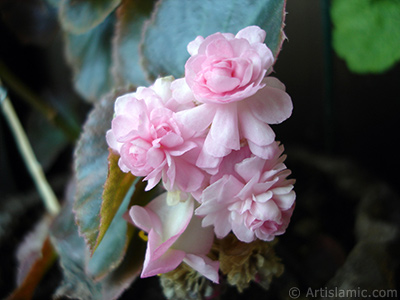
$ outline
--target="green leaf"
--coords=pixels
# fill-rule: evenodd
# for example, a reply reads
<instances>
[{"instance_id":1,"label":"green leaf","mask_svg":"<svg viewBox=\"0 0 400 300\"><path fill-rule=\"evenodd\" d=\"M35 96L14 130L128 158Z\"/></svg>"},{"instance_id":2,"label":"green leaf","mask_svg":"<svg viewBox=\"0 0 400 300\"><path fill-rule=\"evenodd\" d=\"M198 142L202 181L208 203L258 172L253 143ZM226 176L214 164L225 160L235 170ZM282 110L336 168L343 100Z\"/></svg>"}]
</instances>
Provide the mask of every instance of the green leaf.
<instances>
[{"instance_id":1,"label":"green leaf","mask_svg":"<svg viewBox=\"0 0 400 300\"><path fill-rule=\"evenodd\" d=\"M122 172L118 165L119 156L110 150L108 161L108 175L104 187L102 198L103 199L100 211L100 221L99 230L94 250L98 247L120 207L123 201L129 203L130 199L124 200L126 198L128 190L130 190L135 179L135 177L130 173L126 173Z\"/></svg>"},{"instance_id":2,"label":"green leaf","mask_svg":"<svg viewBox=\"0 0 400 300\"><path fill-rule=\"evenodd\" d=\"M149 83L146 79L144 71L141 66L139 52L139 44L141 39L142 27L144 23L150 16L153 6L154 1L148 0L134 0L132 1L123 1L116 13L117 17L116 34L115 38L113 41L113 71L117 85L122 87L130 85L138 86L143 85L148 85Z\"/></svg>"},{"instance_id":3,"label":"green leaf","mask_svg":"<svg viewBox=\"0 0 400 300\"><path fill-rule=\"evenodd\" d=\"M63 279L55 294L55 298L65 297L74 299L99 300L117 299L127 287L129 287L138 275L142 266L146 245L135 233L123 259L118 266L112 272L100 279L94 280L86 268L90 256L84 239L79 235L77 226L74 221L74 215L72 211L74 190L74 185L73 183L67 196L65 205L53 224L50 230L52 242L59 256ZM130 230L136 230L129 225ZM125 240L125 235L120 237Z\"/></svg>"},{"instance_id":4,"label":"green leaf","mask_svg":"<svg viewBox=\"0 0 400 300\"><path fill-rule=\"evenodd\" d=\"M111 15L98 26L83 34L74 34L66 33L66 53L68 62L73 67L75 88L82 97L91 102L97 102L101 96L110 91L113 86L113 78L110 70L111 64L111 40L114 32L115 20L115 16Z\"/></svg>"},{"instance_id":5,"label":"green leaf","mask_svg":"<svg viewBox=\"0 0 400 300\"><path fill-rule=\"evenodd\" d=\"M369 0L336 0L332 2L331 13L333 25L333 46L338 55L345 60L350 70L359 73L380 73L385 71L391 67L400 60L400 1L386 0L373 1Z\"/></svg>"},{"instance_id":6,"label":"green leaf","mask_svg":"<svg viewBox=\"0 0 400 300\"><path fill-rule=\"evenodd\" d=\"M225 0L215 1L211 0L193 1L162 0L157 3L155 11L150 22L146 24L143 41L141 45L141 52L143 56L143 64L148 73L148 77L153 80L160 76L172 75L177 78L183 76L185 63L189 56L186 49L188 43L193 40L199 35L207 36L216 32L225 32L236 33L241 29L250 25L257 25L267 31L266 43L276 57L280 51L281 45L285 37L283 31L285 12L285 0Z\"/></svg>"},{"instance_id":7,"label":"green leaf","mask_svg":"<svg viewBox=\"0 0 400 300\"><path fill-rule=\"evenodd\" d=\"M100 211L102 203L103 187L106 181L108 173L108 147L105 137L107 131L111 126L111 122L113 115L113 107L116 95L108 95L94 107L87 120L83 128L83 133L78 142L75 152L75 171L77 183L76 198L74 205L74 209L76 216L76 221L79 227L80 232L86 240L91 251L96 243L100 221Z\"/></svg>"},{"instance_id":8,"label":"green leaf","mask_svg":"<svg viewBox=\"0 0 400 300\"><path fill-rule=\"evenodd\" d=\"M59 18L64 29L70 33L79 34L87 32L97 26L106 19L107 16L120 4L121 0L82 0L78 1L74 0L62 0L60 5Z\"/></svg>"},{"instance_id":9,"label":"green leaf","mask_svg":"<svg viewBox=\"0 0 400 300\"><path fill-rule=\"evenodd\" d=\"M133 180L129 180L129 184L121 182L121 188L125 190L125 186L129 186L129 191L124 193L125 197L122 197L122 205L119 199L121 196L119 195L117 182L113 182L114 184L113 188L106 189L109 194L108 198L104 198L101 210L101 222L99 230L99 237L101 234L101 239L96 239L101 241L89 261L87 271L96 280L108 274L120 264L125 254L133 233L135 231L132 226L128 226L127 222L123 217L123 215L127 210L136 185L132 184ZM112 200L112 192L115 192L116 199L115 204L105 199ZM105 226L105 220L110 220L108 226ZM110 183L108 179L106 185Z\"/></svg>"}]
</instances>

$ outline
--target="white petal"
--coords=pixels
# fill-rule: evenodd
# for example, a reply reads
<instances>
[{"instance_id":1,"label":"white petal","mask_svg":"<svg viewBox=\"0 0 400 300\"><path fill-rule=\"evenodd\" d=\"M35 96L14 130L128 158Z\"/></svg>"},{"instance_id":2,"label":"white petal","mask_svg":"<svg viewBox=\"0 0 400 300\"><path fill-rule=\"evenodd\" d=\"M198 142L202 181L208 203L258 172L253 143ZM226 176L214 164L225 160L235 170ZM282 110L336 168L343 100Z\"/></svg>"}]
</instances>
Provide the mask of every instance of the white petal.
<instances>
[{"instance_id":1,"label":"white petal","mask_svg":"<svg viewBox=\"0 0 400 300\"><path fill-rule=\"evenodd\" d=\"M160 219L162 225L162 231L160 235L164 241L174 236L181 234L185 230L188 225L193 213L193 199L184 202L180 202L174 206L169 206L166 201L167 193L164 193L159 196L151 201L146 207L147 208L152 210Z\"/></svg>"}]
</instances>

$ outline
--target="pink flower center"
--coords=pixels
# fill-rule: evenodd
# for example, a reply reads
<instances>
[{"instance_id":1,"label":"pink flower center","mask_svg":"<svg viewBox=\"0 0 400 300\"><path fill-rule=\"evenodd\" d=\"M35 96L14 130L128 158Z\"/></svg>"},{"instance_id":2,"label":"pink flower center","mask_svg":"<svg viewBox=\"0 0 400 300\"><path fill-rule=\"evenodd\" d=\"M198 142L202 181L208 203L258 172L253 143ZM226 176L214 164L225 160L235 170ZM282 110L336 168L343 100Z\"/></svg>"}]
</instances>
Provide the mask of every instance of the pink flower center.
<instances>
[{"instance_id":1,"label":"pink flower center","mask_svg":"<svg viewBox=\"0 0 400 300\"><path fill-rule=\"evenodd\" d=\"M141 170L135 175L139 176L143 176L147 174L150 170L146 163L148 150L153 146L146 141L140 138L124 144L121 148L121 158L124 164L130 169Z\"/></svg>"},{"instance_id":2,"label":"pink flower center","mask_svg":"<svg viewBox=\"0 0 400 300\"><path fill-rule=\"evenodd\" d=\"M177 146L182 144L184 141L181 135L178 124L177 125L175 121L171 116L163 117L156 118L152 120L151 133L150 139L153 147L156 148L166 149L170 149Z\"/></svg>"},{"instance_id":3,"label":"pink flower center","mask_svg":"<svg viewBox=\"0 0 400 300\"><path fill-rule=\"evenodd\" d=\"M169 133L173 132L173 131L170 125L166 123L163 123L156 126L155 130L156 134L156 138L158 138L158 139L163 137Z\"/></svg>"},{"instance_id":4,"label":"pink flower center","mask_svg":"<svg viewBox=\"0 0 400 300\"><path fill-rule=\"evenodd\" d=\"M200 78L202 78L203 84L209 88L211 92L221 94L229 92L236 89L240 85L241 81L240 79L235 77L235 69L233 68L233 64L231 60L218 60L216 61L212 61L209 66L205 68L201 74Z\"/></svg>"},{"instance_id":5,"label":"pink flower center","mask_svg":"<svg viewBox=\"0 0 400 300\"><path fill-rule=\"evenodd\" d=\"M129 148L129 155L133 162L144 164L146 154L151 145L145 141L141 139L137 139L133 141Z\"/></svg>"}]
</instances>

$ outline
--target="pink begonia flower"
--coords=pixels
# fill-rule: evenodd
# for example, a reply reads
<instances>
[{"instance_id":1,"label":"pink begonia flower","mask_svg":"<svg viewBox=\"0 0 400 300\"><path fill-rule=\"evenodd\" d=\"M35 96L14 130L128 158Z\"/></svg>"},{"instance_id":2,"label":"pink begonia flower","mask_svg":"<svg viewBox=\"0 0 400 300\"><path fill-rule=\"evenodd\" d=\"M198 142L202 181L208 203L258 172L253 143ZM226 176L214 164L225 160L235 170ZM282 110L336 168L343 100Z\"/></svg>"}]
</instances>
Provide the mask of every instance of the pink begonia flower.
<instances>
[{"instance_id":1,"label":"pink begonia flower","mask_svg":"<svg viewBox=\"0 0 400 300\"><path fill-rule=\"evenodd\" d=\"M141 278L148 277L174 270L180 263L184 262L207 278L218 284L218 276L219 262L212 260L206 256L210 250L213 243L214 235L212 227L202 227L200 218L193 215L194 207L194 200L191 198L184 202L180 202L172 207L166 203L167 192L157 197L144 207L138 206L133 206L129 211L130 222L148 234L148 243Z\"/></svg>"},{"instance_id":2,"label":"pink begonia flower","mask_svg":"<svg viewBox=\"0 0 400 300\"><path fill-rule=\"evenodd\" d=\"M295 194L293 190L294 179L286 179L290 172L284 164L285 156L281 156L284 147L275 142L269 146L269 158L265 160L259 157L252 155L248 147L244 147L239 151L233 152L222 160L219 173L212 177L210 186L205 189L200 199L201 205L196 209L195 214L204 217L201 225L206 226L213 225L217 238L223 238L232 230L238 239L244 242L251 242L257 238L266 241L271 241L276 236L284 233L289 223L294 208Z\"/></svg>"},{"instance_id":3,"label":"pink begonia flower","mask_svg":"<svg viewBox=\"0 0 400 300\"><path fill-rule=\"evenodd\" d=\"M211 174L216 174L221 159L233 150L239 150L243 139L247 140L251 150L255 155L265 158L268 151L266 147L275 140L275 134L268 124L277 124L282 122L290 116L292 111L292 104L290 96L286 93L284 85L275 78L264 78L267 71L272 66L274 59L271 51L264 43L266 32L257 26L249 26L239 31L235 36L229 33L217 33L204 38L200 36L188 44L188 51L191 55L185 66L185 78L176 80L175 85L176 99L195 99L200 105L178 113L178 118L187 126L198 132L209 130L202 151L196 164Z\"/></svg>"},{"instance_id":4,"label":"pink begonia flower","mask_svg":"<svg viewBox=\"0 0 400 300\"><path fill-rule=\"evenodd\" d=\"M115 107L115 114L111 128L107 133L106 137L109 147L120 154L119 166L123 172L130 172L136 176L145 176L144 180L148 181L146 190L152 189L162 178L166 190L177 190L194 193L202 187L204 180L204 172L195 166L204 138L196 136L196 132L182 125L176 118L176 111L194 106L193 102L177 101L172 97L172 77L158 79L151 88L139 87L135 93L123 95L116 100Z\"/></svg>"},{"instance_id":5,"label":"pink begonia flower","mask_svg":"<svg viewBox=\"0 0 400 300\"><path fill-rule=\"evenodd\" d=\"M229 103L241 100L255 94L263 85L261 82L267 71L272 65L274 61L273 55L270 49L263 43L266 36L266 32L257 26L249 26L239 31L235 36L230 33L216 33L204 38L199 36L193 41L189 43L187 48L191 56L185 64L185 78L187 83L192 90L196 99L201 102L206 103Z\"/></svg>"},{"instance_id":6,"label":"pink begonia flower","mask_svg":"<svg viewBox=\"0 0 400 300\"><path fill-rule=\"evenodd\" d=\"M268 124L278 124L290 117L293 107L290 96L285 91L285 86L277 79L273 77L266 77L263 81L264 87L248 98L243 100L225 104L207 103L199 105L193 108L181 111L177 113L177 118L184 124L190 128L198 132L209 130L206 137L202 151L197 162L198 166L207 170L213 175L218 169L218 166L222 158L229 154L233 150L239 150L243 140L246 140L253 154L262 158L267 158L269 150L269 145L275 141L275 133ZM189 89L182 80L177 80L176 84L183 90Z\"/></svg>"}]
</instances>

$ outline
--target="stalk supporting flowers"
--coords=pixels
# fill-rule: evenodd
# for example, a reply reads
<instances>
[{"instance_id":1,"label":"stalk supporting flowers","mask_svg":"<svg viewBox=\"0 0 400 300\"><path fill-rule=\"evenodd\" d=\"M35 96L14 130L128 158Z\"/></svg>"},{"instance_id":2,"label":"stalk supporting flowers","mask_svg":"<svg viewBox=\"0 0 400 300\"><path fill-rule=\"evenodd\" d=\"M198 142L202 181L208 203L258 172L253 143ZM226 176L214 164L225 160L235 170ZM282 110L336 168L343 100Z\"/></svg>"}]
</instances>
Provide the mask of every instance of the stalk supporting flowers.
<instances>
[{"instance_id":1,"label":"stalk supporting flowers","mask_svg":"<svg viewBox=\"0 0 400 300\"><path fill-rule=\"evenodd\" d=\"M60 210L60 206L56 197L44 174L42 168L36 158L28 139L9 98L5 89L0 80L0 104L4 115L10 126L10 128L14 135L17 145L28 170L30 173L40 195L48 212L53 215L57 215Z\"/></svg>"}]
</instances>

